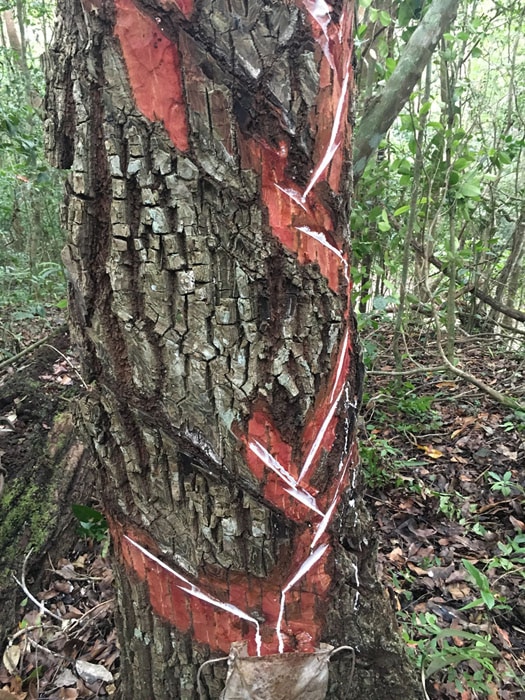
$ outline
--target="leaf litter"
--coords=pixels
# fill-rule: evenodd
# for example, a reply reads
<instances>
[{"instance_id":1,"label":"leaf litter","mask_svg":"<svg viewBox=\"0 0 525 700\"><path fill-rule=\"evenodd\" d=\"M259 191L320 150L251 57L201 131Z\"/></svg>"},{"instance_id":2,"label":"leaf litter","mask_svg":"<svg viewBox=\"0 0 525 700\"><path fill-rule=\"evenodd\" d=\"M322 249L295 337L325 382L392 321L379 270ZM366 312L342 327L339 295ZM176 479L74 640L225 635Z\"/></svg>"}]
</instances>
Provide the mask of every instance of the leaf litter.
<instances>
[{"instance_id":1,"label":"leaf litter","mask_svg":"<svg viewBox=\"0 0 525 700\"><path fill-rule=\"evenodd\" d=\"M413 657L420 665L428 699L525 698L525 415L500 406L464 381L441 374L420 372L407 378L372 373L368 376L362 414L360 442L369 503L379 530L379 564L382 580L391 597ZM458 357L462 368L515 395L524 389L525 362L522 354L492 350L484 341L472 339L458 348ZM439 364L435 345L418 346L412 338L410 352L424 367Z\"/></svg>"},{"instance_id":2,"label":"leaf litter","mask_svg":"<svg viewBox=\"0 0 525 700\"><path fill-rule=\"evenodd\" d=\"M62 558L55 563L51 561L45 576L46 586L35 596L43 607L38 610L27 598L22 602L18 627L10 637L0 665L0 688L11 697L20 700L95 698L111 697L115 692L119 661L119 651L113 619L114 607L113 574L108 560L100 555L100 544L83 538L79 540L69 558Z\"/></svg>"}]
</instances>

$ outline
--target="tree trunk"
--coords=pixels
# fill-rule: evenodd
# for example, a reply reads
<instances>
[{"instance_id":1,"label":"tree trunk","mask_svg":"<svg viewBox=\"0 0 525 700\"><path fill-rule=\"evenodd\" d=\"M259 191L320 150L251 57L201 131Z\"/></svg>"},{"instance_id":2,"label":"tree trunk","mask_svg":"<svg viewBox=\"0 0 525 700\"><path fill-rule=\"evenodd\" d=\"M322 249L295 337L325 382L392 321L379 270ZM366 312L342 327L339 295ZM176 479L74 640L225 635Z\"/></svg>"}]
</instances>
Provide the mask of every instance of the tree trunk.
<instances>
[{"instance_id":1,"label":"tree trunk","mask_svg":"<svg viewBox=\"0 0 525 700\"><path fill-rule=\"evenodd\" d=\"M197 697L196 670L212 654L227 655L233 642L246 641L250 655L313 651L322 642L353 645L357 653L357 670L351 679L349 657L335 664L328 697L410 698L419 696L397 638L392 617L376 579L368 519L359 500L354 429L362 374L350 302L347 221L350 136L347 115L352 89L351 60L352 9L349 2L325 2L204 1L61 0L48 101L48 142L56 164L69 169L65 214L70 240L63 256L71 277L70 301L73 330L83 350L85 374L92 387L81 411L101 468L117 571L122 657L121 697L137 700ZM203 669L204 697L217 698L223 685L225 666Z\"/></svg>"}]
</instances>

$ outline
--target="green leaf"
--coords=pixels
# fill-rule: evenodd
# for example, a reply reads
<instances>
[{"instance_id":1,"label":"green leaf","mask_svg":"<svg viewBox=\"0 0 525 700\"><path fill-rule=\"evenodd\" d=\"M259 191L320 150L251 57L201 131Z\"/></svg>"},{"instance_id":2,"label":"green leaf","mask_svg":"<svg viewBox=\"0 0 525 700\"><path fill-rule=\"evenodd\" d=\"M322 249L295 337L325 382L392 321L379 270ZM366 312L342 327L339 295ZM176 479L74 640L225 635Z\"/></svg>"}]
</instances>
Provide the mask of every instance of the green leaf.
<instances>
[{"instance_id":1,"label":"green leaf","mask_svg":"<svg viewBox=\"0 0 525 700\"><path fill-rule=\"evenodd\" d=\"M394 216L398 216L410 210L410 205L406 204L407 205L403 205L394 211Z\"/></svg>"},{"instance_id":2,"label":"green leaf","mask_svg":"<svg viewBox=\"0 0 525 700\"><path fill-rule=\"evenodd\" d=\"M471 159L465 158L459 158L454 162L453 166L454 170L459 171L464 170L466 166L470 164L472 162Z\"/></svg>"},{"instance_id":3,"label":"green leaf","mask_svg":"<svg viewBox=\"0 0 525 700\"><path fill-rule=\"evenodd\" d=\"M419 117L421 117L428 113L431 109L432 103L431 101L426 101L428 102L423 103L419 111Z\"/></svg>"},{"instance_id":4,"label":"green leaf","mask_svg":"<svg viewBox=\"0 0 525 700\"><path fill-rule=\"evenodd\" d=\"M391 22L391 18L388 12L381 10L379 14L379 19L382 26L387 27L389 26Z\"/></svg>"},{"instance_id":5,"label":"green leaf","mask_svg":"<svg viewBox=\"0 0 525 700\"><path fill-rule=\"evenodd\" d=\"M103 514L96 510L88 506L76 504L72 504L72 510L76 518L82 523L94 523L101 522L105 519Z\"/></svg>"},{"instance_id":6,"label":"green leaf","mask_svg":"<svg viewBox=\"0 0 525 700\"><path fill-rule=\"evenodd\" d=\"M391 296L381 296L379 295L374 297L373 304L374 309L384 311L388 305L396 302L395 298Z\"/></svg>"},{"instance_id":7,"label":"green leaf","mask_svg":"<svg viewBox=\"0 0 525 700\"><path fill-rule=\"evenodd\" d=\"M493 609L496 603L495 598L491 592L486 590L482 590L481 592L481 596L486 606L489 610Z\"/></svg>"},{"instance_id":8,"label":"green leaf","mask_svg":"<svg viewBox=\"0 0 525 700\"><path fill-rule=\"evenodd\" d=\"M462 559L462 563L464 567L476 584L480 590L488 590L489 586L487 577L472 564L472 563L465 559Z\"/></svg>"},{"instance_id":9,"label":"green leaf","mask_svg":"<svg viewBox=\"0 0 525 700\"><path fill-rule=\"evenodd\" d=\"M460 661L455 654L446 654L442 652L432 660L430 664L425 669L425 676L429 677L438 671L448 667L453 667Z\"/></svg>"},{"instance_id":10,"label":"green leaf","mask_svg":"<svg viewBox=\"0 0 525 700\"><path fill-rule=\"evenodd\" d=\"M432 128L437 131L441 132L444 131L444 126L438 121L429 121L427 124L428 127Z\"/></svg>"},{"instance_id":11,"label":"green leaf","mask_svg":"<svg viewBox=\"0 0 525 700\"><path fill-rule=\"evenodd\" d=\"M387 70L391 73L393 72L397 65L397 61L393 58L392 57L388 57L385 61L385 66Z\"/></svg>"},{"instance_id":12,"label":"green leaf","mask_svg":"<svg viewBox=\"0 0 525 700\"><path fill-rule=\"evenodd\" d=\"M480 184L478 181L471 179L460 183L458 187L458 193L464 198L474 198L479 197L481 193Z\"/></svg>"}]
</instances>

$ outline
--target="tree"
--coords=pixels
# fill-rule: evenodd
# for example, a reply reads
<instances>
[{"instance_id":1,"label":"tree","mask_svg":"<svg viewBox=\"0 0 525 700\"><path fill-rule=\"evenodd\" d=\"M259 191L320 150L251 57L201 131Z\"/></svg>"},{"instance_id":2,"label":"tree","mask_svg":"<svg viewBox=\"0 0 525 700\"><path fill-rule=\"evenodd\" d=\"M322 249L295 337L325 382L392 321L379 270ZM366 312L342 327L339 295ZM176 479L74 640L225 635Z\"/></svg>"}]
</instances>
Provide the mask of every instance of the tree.
<instances>
[{"instance_id":1,"label":"tree","mask_svg":"<svg viewBox=\"0 0 525 700\"><path fill-rule=\"evenodd\" d=\"M347 223L350 137L348 113L352 89L351 37L353 22L351 2L212 1L60 0L47 105L48 144L56 165L69 169L64 217L69 239L63 258L69 271L71 324L83 355L84 377L91 387L79 410L100 467L104 503L114 544L122 650L122 698L197 698L196 671L212 652L228 653L231 643L246 640L250 655L313 650L322 642L353 645L359 658L353 678L347 658L333 672L330 698L353 696L413 698L419 695L397 638L390 610L376 578L370 525L360 499L355 432L362 374L350 300ZM203 668L206 697L218 698L224 674Z\"/></svg>"},{"instance_id":2,"label":"tree","mask_svg":"<svg viewBox=\"0 0 525 700\"><path fill-rule=\"evenodd\" d=\"M371 155L377 148L408 99L443 35L449 28L457 14L459 0L434 0L420 23L410 38L395 69L380 94L365 109L356 138L354 149L354 176L357 180L362 174Z\"/></svg>"}]
</instances>

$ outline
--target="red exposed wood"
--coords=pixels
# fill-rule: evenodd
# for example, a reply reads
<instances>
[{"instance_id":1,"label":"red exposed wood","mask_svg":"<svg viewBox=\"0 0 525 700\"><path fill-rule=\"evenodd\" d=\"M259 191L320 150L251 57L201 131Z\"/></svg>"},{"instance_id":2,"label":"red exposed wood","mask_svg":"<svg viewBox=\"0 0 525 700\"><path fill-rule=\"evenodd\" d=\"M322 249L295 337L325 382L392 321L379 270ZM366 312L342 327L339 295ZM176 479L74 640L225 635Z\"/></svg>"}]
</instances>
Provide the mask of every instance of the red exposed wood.
<instances>
[{"instance_id":1,"label":"red exposed wood","mask_svg":"<svg viewBox=\"0 0 525 700\"><path fill-rule=\"evenodd\" d=\"M140 11L131 0L115 0L116 14L115 32L120 41L133 93L138 109L151 121L162 121L174 145L181 151L187 151L189 147L187 118L178 47L166 37L155 22Z\"/></svg>"},{"instance_id":2,"label":"red exposed wood","mask_svg":"<svg viewBox=\"0 0 525 700\"><path fill-rule=\"evenodd\" d=\"M188 19L190 18L194 8L195 0L161 0L161 4L165 9L169 9L174 6L181 11L184 16Z\"/></svg>"},{"instance_id":3,"label":"red exposed wood","mask_svg":"<svg viewBox=\"0 0 525 700\"><path fill-rule=\"evenodd\" d=\"M256 621L242 618L256 610L265 620L260 627L263 654L294 650L313 651L321 636L323 613L322 608L331 586L330 561L332 549L327 527L351 475L351 467L356 458L354 444L343 447L338 470L321 490L310 485L323 455L333 448L344 412L344 402L354 400L346 394L352 349L349 325L350 285L347 256L340 231L335 232L333 218L325 202L327 186L336 194L341 193L348 137L347 112L352 89L350 72L352 19L345 4L339 23L333 21L325 3L314 0L295 0L307 16L316 45L320 77L320 92L309 116L310 134L314 141L312 173L308 184L299 186L288 174L289 143L283 139L277 148L257 136L247 137L232 120L224 92L215 89L192 59L192 39L183 35L180 45L188 106L185 102L179 47L167 39L154 21L137 9L131 0L116 0L117 14L116 32L121 44L137 106L149 120L162 120L171 139L179 151L189 150L187 108L202 114L207 109L215 132L232 155L234 150L231 136L235 131L242 169L250 169L260 177L262 202L267 210L269 229L286 251L295 255L299 264L317 264L330 290L347 298L341 342L333 358L332 369L324 387L320 391L298 442L303 451L294 459L293 446L287 443L276 425L269 405L260 398L252 407L245 433L237 434L245 447L246 463L260 483L262 497L298 525L312 524L297 534L291 551L283 551L280 563L263 581L231 572L217 578L209 568L190 583L187 575L167 569L158 558L155 544L141 533L126 531L137 546L124 538L119 526L112 527L126 565L147 585L154 612L182 631L190 630L195 640L228 653L232 640L248 639L249 654L256 654ZM174 6L188 18L192 15L194 0L162 0L164 9ZM238 614L220 606L234 605ZM139 551L138 546L144 547L151 556ZM284 611L281 630L277 624ZM281 607L284 590L286 607ZM285 646L279 649L279 635Z\"/></svg>"},{"instance_id":4,"label":"red exposed wood","mask_svg":"<svg viewBox=\"0 0 525 700\"><path fill-rule=\"evenodd\" d=\"M263 201L268 210L269 222L273 235L278 238L286 250L294 253L301 264L317 263L330 288L335 292L340 291L340 285L348 283L346 254L341 251L341 242L336 242L334 238L332 217L319 197L313 191L304 198L305 188L299 188L295 182L286 175L286 168L288 164L288 148L284 140L277 149L257 139L246 139L240 133L239 137L243 165L251 168L261 175ZM319 241L320 236L327 240L324 244Z\"/></svg>"},{"instance_id":5,"label":"red exposed wood","mask_svg":"<svg viewBox=\"0 0 525 700\"><path fill-rule=\"evenodd\" d=\"M352 85L350 81L353 19L348 13L348 7L344 7L339 23L332 22L327 16L323 16L321 7L327 4L316 0L296 0L296 4L306 11L313 35L318 45L318 53L322 54L320 60L320 89L316 105L310 116L310 125L312 130L317 132L314 155L316 162L320 162L331 140L339 145L329 166L323 173L333 191L340 192L344 147L350 136L348 121L348 109ZM336 133L332 134L333 124L339 124ZM338 107L341 113L337 120Z\"/></svg>"}]
</instances>

